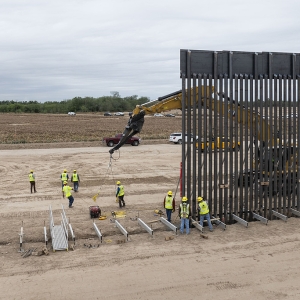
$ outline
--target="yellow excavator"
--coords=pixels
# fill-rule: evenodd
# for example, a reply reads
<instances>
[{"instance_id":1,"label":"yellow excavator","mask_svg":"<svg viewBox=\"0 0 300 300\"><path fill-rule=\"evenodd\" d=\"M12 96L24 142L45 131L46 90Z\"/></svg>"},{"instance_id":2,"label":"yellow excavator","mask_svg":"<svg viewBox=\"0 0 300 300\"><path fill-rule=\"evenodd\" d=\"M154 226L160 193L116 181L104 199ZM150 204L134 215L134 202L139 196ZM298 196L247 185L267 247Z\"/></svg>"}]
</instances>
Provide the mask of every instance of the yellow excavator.
<instances>
[{"instance_id":1,"label":"yellow excavator","mask_svg":"<svg viewBox=\"0 0 300 300\"><path fill-rule=\"evenodd\" d=\"M127 140L141 131L144 123L144 116L176 109L182 110L182 90L178 91L159 98L155 100L142 105L137 105L131 114L127 125L118 144L108 151L112 154L126 143ZM218 94L218 99L214 99L213 95L214 91L214 86L211 87L207 86L205 94L205 88L202 87L201 97L202 105L206 105L206 107L218 112L219 115L223 116L228 115L228 118L233 117L231 111L235 110L235 101L230 99L226 99L223 94ZM249 109L247 110L238 104L238 108L234 115L239 123L245 124L247 118L250 125L250 119L252 116L252 120L251 124L255 124L255 117L254 113L251 114ZM267 122L258 115L259 129L257 139L260 140L263 135L264 137L267 130L268 139L270 139L270 128ZM196 99L196 105L198 102L199 97L198 93L199 91L197 87L191 90L191 108L193 105L193 99ZM186 109L188 106L187 95L184 102ZM204 101L204 95L206 95L207 101ZM227 104L225 108L225 101L227 100Z\"/></svg>"},{"instance_id":2,"label":"yellow excavator","mask_svg":"<svg viewBox=\"0 0 300 300\"><path fill-rule=\"evenodd\" d=\"M296 178L297 176L297 146L289 145L285 145L278 137L278 132L271 132L271 126L267 120L257 112L243 106L221 93L214 94L214 86L207 86L205 90L203 86L200 97L198 87L191 89L191 101L190 106L192 109L194 98L197 105L200 98L201 99L201 107L215 111L221 116L231 118L236 118L237 122L243 125L248 124L248 126L252 126L255 137L255 143L262 143L263 147L257 146L257 151L256 160L253 160L253 174L250 174L244 171L238 181L243 180L243 185L254 174L258 174L256 178L260 181L264 181L263 177L270 177L266 180L273 180L278 176L278 172L287 174L296 163ZM157 100L146 103L142 105L137 105L131 114L127 125L118 144L109 151L111 155L117 150L124 145L129 138L141 131L144 123L144 116L176 109L182 110L184 104L184 109L188 109L188 92L185 93L186 97L184 102L182 102L182 92L181 90L156 99ZM268 170L271 160L272 170ZM262 174L260 174L260 164L262 164ZM213 137L209 137L209 142L212 142ZM261 148L263 149L263 155L260 154ZM283 163L280 168L279 162ZM198 143L195 143L196 147Z\"/></svg>"},{"instance_id":3,"label":"yellow excavator","mask_svg":"<svg viewBox=\"0 0 300 300\"><path fill-rule=\"evenodd\" d=\"M128 123L125 129L119 142L116 146L109 150L112 155L116 149L117 150L126 143L126 141L136 134L140 132L143 126L144 122L144 116L147 115L164 112L165 111L169 111L175 109L182 109L182 90L175 92L159 98L156 100L146 104L142 105L137 105L133 112L129 114L130 116ZM195 90L198 96L198 89Z\"/></svg>"}]
</instances>

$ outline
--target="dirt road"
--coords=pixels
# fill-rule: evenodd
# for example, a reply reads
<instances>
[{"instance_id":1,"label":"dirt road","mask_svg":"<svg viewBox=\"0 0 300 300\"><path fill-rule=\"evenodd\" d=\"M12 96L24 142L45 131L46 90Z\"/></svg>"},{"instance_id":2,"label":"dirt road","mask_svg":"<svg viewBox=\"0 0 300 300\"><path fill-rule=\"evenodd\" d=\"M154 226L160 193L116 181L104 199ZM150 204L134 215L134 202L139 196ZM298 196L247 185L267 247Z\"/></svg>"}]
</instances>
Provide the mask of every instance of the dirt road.
<instances>
[{"instance_id":1,"label":"dirt road","mask_svg":"<svg viewBox=\"0 0 300 300\"><path fill-rule=\"evenodd\" d=\"M300 299L300 289L298 285L300 250L300 242L298 230L300 223L299 218L289 218L287 222L279 220L269 222L267 226L257 222L250 223L248 229L238 224L230 225L224 230L215 226L213 234L207 231L208 239L201 238L198 230L193 228L190 235L177 235L160 222L149 222L160 218L154 214L154 209L162 209L163 198L168 190L176 191L181 157L180 146L171 144L154 144L156 145L123 146L119 157L117 152L111 162L106 147L0 150L0 171L1 177L0 214L0 299L206 299L250 299L263 300ZM51 204L55 223L60 223L61 204L76 235L75 251L51 251L51 242L48 243L49 255L22 257L20 252L19 235L22 223L25 235L22 247L25 251L34 248L41 249L45 245L43 227L45 223L49 232L49 208ZM74 208L69 209L61 193L60 174L65 167L70 175L75 168L82 179L78 193L74 193ZM124 237L111 221L111 211L119 211L114 195L116 179L125 185L126 217L118 219L129 234L129 240L124 243ZM99 205L108 218L103 221L94 219L103 236L103 243L97 238L89 212L89 205ZM35 171L37 182L37 194L31 194L29 189L28 173L31 168ZM137 224L136 216L151 225L154 232L153 237ZM171 218L175 225L180 226L176 212ZM91 197L99 191L100 195L95 203ZM179 203L179 190L176 197L176 207ZM75 242L69 238L69 247ZM175 238L166 241L170 235Z\"/></svg>"}]
</instances>

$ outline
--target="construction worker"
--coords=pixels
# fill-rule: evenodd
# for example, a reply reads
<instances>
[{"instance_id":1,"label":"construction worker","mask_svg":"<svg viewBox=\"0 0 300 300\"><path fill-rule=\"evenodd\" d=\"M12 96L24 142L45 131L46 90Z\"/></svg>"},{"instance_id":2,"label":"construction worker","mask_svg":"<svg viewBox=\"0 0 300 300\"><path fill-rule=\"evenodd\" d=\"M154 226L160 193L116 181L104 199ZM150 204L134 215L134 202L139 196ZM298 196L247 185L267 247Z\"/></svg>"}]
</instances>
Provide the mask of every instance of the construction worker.
<instances>
[{"instance_id":1,"label":"construction worker","mask_svg":"<svg viewBox=\"0 0 300 300\"><path fill-rule=\"evenodd\" d=\"M181 220L181 224L180 229L181 234L183 234L184 230L184 226L186 229L186 234L188 234L190 233L189 224L189 219L191 215L190 205L188 203L188 198L184 196L183 198L182 196L182 200L179 206L179 216Z\"/></svg>"},{"instance_id":2,"label":"construction worker","mask_svg":"<svg viewBox=\"0 0 300 300\"><path fill-rule=\"evenodd\" d=\"M70 208L74 207L72 205L74 201L74 199L71 193L71 190L73 190L73 188L67 185L67 181L64 181L63 184L64 185L62 190L63 198L65 197L69 199L69 208Z\"/></svg>"},{"instance_id":3,"label":"construction worker","mask_svg":"<svg viewBox=\"0 0 300 300\"><path fill-rule=\"evenodd\" d=\"M60 177L61 177L62 187L63 189L64 185L64 181L68 181L69 177L66 169L64 169L64 170Z\"/></svg>"},{"instance_id":4,"label":"construction worker","mask_svg":"<svg viewBox=\"0 0 300 300\"><path fill-rule=\"evenodd\" d=\"M213 227L210 218L209 208L207 203L208 202L204 201L203 197L199 196L197 199L198 203L198 215L200 216L200 220L199 224L203 227L203 222L206 218L209 228L209 229L212 233L213 229Z\"/></svg>"},{"instance_id":5,"label":"construction worker","mask_svg":"<svg viewBox=\"0 0 300 300\"><path fill-rule=\"evenodd\" d=\"M164 198L164 207L166 210L167 219L170 223L171 221L171 216L172 212L175 212L175 200L172 195L172 191L168 191L167 197L166 195Z\"/></svg>"},{"instance_id":6,"label":"construction worker","mask_svg":"<svg viewBox=\"0 0 300 300\"><path fill-rule=\"evenodd\" d=\"M33 170L30 170L29 176L30 186L31 194L34 190L34 193L38 192L36 191L35 180L35 176L33 172Z\"/></svg>"},{"instance_id":7,"label":"construction worker","mask_svg":"<svg viewBox=\"0 0 300 300\"><path fill-rule=\"evenodd\" d=\"M119 180L118 182L117 180L116 185L117 183L116 198L120 199L119 200L119 207L121 208L122 206L125 207L124 194L125 196L124 187Z\"/></svg>"},{"instance_id":8,"label":"construction worker","mask_svg":"<svg viewBox=\"0 0 300 300\"><path fill-rule=\"evenodd\" d=\"M71 178L71 182L73 182L74 186L74 192L78 192L78 189L80 180L79 175L78 175L76 170L74 170Z\"/></svg>"}]
</instances>

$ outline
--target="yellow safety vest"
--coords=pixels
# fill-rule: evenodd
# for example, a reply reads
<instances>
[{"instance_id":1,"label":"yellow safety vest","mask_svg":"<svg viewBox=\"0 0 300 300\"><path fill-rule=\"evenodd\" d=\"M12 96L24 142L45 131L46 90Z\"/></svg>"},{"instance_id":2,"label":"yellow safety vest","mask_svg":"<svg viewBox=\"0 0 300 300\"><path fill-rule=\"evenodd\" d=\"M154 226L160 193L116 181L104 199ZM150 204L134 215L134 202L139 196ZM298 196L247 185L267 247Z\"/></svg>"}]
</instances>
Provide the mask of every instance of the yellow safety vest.
<instances>
[{"instance_id":1,"label":"yellow safety vest","mask_svg":"<svg viewBox=\"0 0 300 300\"><path fill-rule=\"evenodd\" d=\"M65 185L63 188L63 192L64 192L66 197L69 198L67 197L71 196L71 192L69 192L73 189L69 186Z\"/></svg>"},{"instance_id":2,"label":"yellow safety vest","mask_svg":"<svg viewBox=\"0 0 300 300\"><path fill-rule=\"evenodd\" d=\"M202 201L199 203L200 213L202 215L204 215L209 213L209 209L208 205L206 201Z\"/></svg>"},{"instance_id":3,"label":"yellow safety vest","mask_svg":"<svg viewBox=\"0 0 300 300\"><path fill-rule=\"evenodd\" d=\"M117 196L123 196L125 194L124 190L124 186L122 185L119 186L119 191Z\"/></svg>"},{"instance_id":4,"label":"yellow safety vest","mask_svg":"<svg viewBox=\"0 0 300 300\"><path fill-rule=\"evenodd\" d=\"M76 173L74 173L72 174L73 182L77 182L78 180L78 174Z\"/></svg>"},{"instance_id":5,"label":"yellow safety vest","mask_svg":"<svg viewBox=\"0 0 300 300\"><path fill-rule=\"evenodd\" d=\"M173 197L168 195L167 195L165 199L165 208L168 209L173 209Z\"/></svg>"},{"instance_id":6,"label":"yellow safety vest","mask_svg":"<svg viewBox=\"0 0 300 300\"><path fill-rule=\"evenodd\" d=\"M67 173L66 174L65 172L61 174L61 180L63 181L67 181L68 180Z\"/></svg>"},{"instance_id":7,"label":"yellow safety vest","mask_svg":"<svg viewBox=\"0 0 300 300\"><path fill-rule=\"evenodd\" d=\"M29 175L29 180L30 182L34 182L35 180L34 176L31 172Z\"/></svg>"},{"instance_id":8,"label":"yellow safety vest","mask_svg":"<svg viewBox=\"0 0 300 300\"><path fill-rule=\"evenodd\" d=\"M180 204L181 214L181 218L187 218L189 215L189 204L182 203Z\"/></svg>"}]
</instances>

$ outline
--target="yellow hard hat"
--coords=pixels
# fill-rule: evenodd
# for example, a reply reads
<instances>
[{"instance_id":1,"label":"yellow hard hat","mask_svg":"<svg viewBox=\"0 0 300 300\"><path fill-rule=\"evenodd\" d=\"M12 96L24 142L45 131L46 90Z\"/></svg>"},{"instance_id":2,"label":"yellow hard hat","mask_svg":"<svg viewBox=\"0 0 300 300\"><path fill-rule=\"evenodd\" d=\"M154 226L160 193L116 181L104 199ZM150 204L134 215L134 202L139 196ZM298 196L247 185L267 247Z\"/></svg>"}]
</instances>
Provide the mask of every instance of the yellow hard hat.
<instances>
[{"instance_id":1,"label":"yellow hard hat","mask_svg":"<svg viewBox=\"0 0 300 300\"><path fill-rule=\"evenodd\" d=\"M122 183L119 181L116 182L117 186L118 185Z\"/></svg>"},{"instance_id":2,"label":"yellow hard hat","mask_svg":"<svg viewBox=\"0 0 300 300\"><path fill-rule=\"evenodd\" d=\"M30 173L33 173L33 170L30 170Z\"/></svg>"},{"instance_id":3,"label":"yellow hard hat","mask_svg":"<svg viewBox=\"0 0 300 300\"><path fill-rule=\"evenodd\" d=\"M75 172L76 172L76 170L72 171Z\"/></svg>"},{"instance_id":4,"label":"yellow hard hat","mask_svg":"<svg viewBox=\"0 0 300 300\"><path fill-rule=\"evenodd\" d=\"M203 200L203 197L199 196L197 199L198 203L199 202Z\"/></svg>"},{"instance_id":5,"label":"yellow hard hat","mask_svg":"<svg viewBox=\"0 0 300 300\"><path fill-rule=\"evenodd\" d=\"M188 198L184 196L182 199L183 203L184 202L188 201Z\"/></svg>"},{"instance_id":6,"label":"yellow hard hat","mask_svg":"<svg viewBox=\"0 0 300 300\"><path fill-rule=\"evenodd\" d=\"M65 170L64 168L64 172L67 172L66 168Z\"/></svg>"},{"instance_id":7,"label":"yellow hard hat","mask_svg":"<svg viewBox=\"0 0 300 300\"><path fill-rule=\"evenodd\" d=\"M172 196L172 191L168 191L168 195Z\"/></svg>"},{"instance_id":8,"label":"yellow hard hat","mask_svg":"<svg viewBox=\"0 0 300 300\"><path fill-rule=\"evenodd\" d=\"M67 184L67 181L62 182L65 184Z\"/></svg>"}]
</instances>

